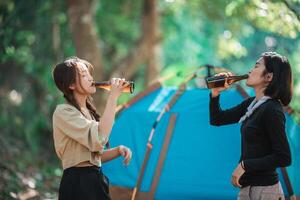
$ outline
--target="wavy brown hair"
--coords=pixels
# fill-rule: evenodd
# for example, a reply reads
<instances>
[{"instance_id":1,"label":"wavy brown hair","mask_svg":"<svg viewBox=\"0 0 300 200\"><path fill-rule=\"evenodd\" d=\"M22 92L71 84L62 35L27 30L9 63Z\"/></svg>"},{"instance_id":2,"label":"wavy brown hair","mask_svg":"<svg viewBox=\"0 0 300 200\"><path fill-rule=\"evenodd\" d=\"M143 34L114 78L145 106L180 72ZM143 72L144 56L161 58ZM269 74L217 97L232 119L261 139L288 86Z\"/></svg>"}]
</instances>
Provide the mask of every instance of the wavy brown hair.
<instances>
[{"instance_id":1,"label":"wavy brown hair","mask_svg":"<svg viewBox=\"0 0 300 200\"><path fill-rule=\"evenodd\" d=\"M79 78L79 85L80 83L81 76L79 74L78 63L82 63L85 64L92 76L93 72L93 67L88 61L81 59L77 57L70 57L63 62L56 65L53 71L53 78L57 87L63 94L63 95L67 102L74 106L76 108L84 115L74 96L73 91L70 87L71 85L76 83L76 78ZM90 113L94 118L97 122L98 120L99 122L100 116L97 112L95 107L93 103L93 100L91 96L88 96L86 103L86 107L87 107Z\"/></svg>"}]
</instances>

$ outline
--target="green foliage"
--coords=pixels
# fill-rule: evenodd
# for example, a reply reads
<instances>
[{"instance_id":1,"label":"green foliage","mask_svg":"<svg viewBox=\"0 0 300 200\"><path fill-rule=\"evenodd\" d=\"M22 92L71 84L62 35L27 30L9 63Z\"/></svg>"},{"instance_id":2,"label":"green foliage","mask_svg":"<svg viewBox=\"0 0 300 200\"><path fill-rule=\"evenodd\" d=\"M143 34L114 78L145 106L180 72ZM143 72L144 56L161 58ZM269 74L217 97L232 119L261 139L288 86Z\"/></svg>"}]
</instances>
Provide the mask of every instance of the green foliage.
<instances>
[{"instance_id":1,"label":"green foliage","mask_svg":"<svg viewBox=\"0 0 300 200\"><path fill-rule=\"evenodd\" d=\"M296 53L299 46L299 22L295 13L288 9L282 1L246 1L242 0L230 1L192 1L188 3L181 1L166 1L160 5L164 11L162 18L162 29L164 33L163 50L164 67L168 68L187 68L204 64L210 64L224 67L238 74L244 73L250 70L262 52L269 51L276 51L288 57L291 63L294 74L294 82L295 90L293 100L291 104L293 108L299 110L300 105L299 100L300 94L299 67L299 60ZM292 8L298 9L300 4L294 3Z\"/></svg>"},{"instance_id":2,"label":"green foliage","mask_svg":"<svg viewBox=\"0 0 300 200\"><path fill-rule=\"evenodd\" d=\"M101 44L105 65L108 72L110 71L113 64L118 60L126 56L131 47L133 46L135 41L140 37L141 32L140 28L141 18L140 19L142 8L142 1L125 0L115 0L113 4L109 1L100 1L97 5L95 20L98 28L98 32L101 38Z\"/></svg>"}]
</instances>

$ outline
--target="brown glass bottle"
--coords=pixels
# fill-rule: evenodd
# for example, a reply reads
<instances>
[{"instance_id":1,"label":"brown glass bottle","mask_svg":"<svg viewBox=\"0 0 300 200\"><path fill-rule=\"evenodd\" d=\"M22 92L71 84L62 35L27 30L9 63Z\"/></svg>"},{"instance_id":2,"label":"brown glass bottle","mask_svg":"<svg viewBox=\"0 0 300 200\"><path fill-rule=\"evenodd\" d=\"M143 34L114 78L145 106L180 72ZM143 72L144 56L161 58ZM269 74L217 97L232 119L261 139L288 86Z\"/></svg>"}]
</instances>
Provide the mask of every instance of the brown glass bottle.
<instances>
[{"instance_id":1,"label":"brown glass bottle","mask_svg":"<svg viewBox=\"0 0 300 200\"><path fill-rule=\"evenodd\" d=\"M110 91L111 89L111 82L109 81L104 81L98 82L100 81L97 81L93 82L93 85L97 88L104 89ZM129 85L127 87L123 88L122 92L127 93L133 93L134 91L134 82L132 81L125 81L124 85L125 84L129 83Z\"/></svg>"},{"instance_id":2,"label":"brown glass bottle","mask_svg":"<svg viewBox=\"0 0 300 200\"><path fill-rule=\"evenodd\" d=\"M243 74L245 75L241 75L231 76L227 77L222 75L223 76L217 76L207 77L206 80L207 88L211 88L224 87L226 79L227 79L227 82L229 85L241 80L246 79L247 79L249 75L247 74Z\"/></svg>"}]
</instances>

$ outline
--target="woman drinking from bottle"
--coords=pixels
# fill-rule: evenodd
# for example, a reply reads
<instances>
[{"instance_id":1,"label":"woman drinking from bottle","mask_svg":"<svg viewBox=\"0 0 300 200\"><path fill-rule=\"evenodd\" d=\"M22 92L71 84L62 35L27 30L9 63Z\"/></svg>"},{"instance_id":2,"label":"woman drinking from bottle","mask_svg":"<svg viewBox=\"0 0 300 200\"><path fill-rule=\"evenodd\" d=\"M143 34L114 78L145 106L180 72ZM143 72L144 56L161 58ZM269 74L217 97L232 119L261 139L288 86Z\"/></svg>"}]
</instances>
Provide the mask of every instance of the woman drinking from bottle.
<instances>
[{"instance_id":1,"label":"woman drinking from bottle","mask_svg":"<svg viewBox=\"0 0 300 200\"><path fill-rule=\"evenodd\" d=\"M53 71L53 76L56 86L62 93L65 99L65 103L56 106L53 116L53 133L55 149L64 170L59 189L59 200L72 200L76 199L81 200L105 200L110 199L108 180L102 172L101 167L102 163L109 161L120 156L124 156L124 163L129 164L131 157L131 153L130 149L122 145L115 148L104 150L106 144L111 132L115 116L115 112L117 100L121 93L123 88L127 86L124 79L116 78L111 80L111 88L102 117L98 114L92 102L91 95L97 90L93 85L93 77L91 76L92 66L90 62L74 57L56 65Z\"/></svg>"},{"instance_id":2,"label":"woman drinking from bottle","mask_svg":"<svg viewBox=\"0 0 300 200\"><path fill-rule=\"evenodd\" d=\"M212 88L210 96L210 124L217 126L236 123L241 123L241 154L239 162L232 174L231 183L235 186L241 188L237 199L242 200L273 200L284 199L283 191L278 178L276 168L289 166L291 163L291 154L285 130L285 118L283 106L287 106L290 102L292 97L292 74L290 65L287 58L274 52L267 52L262 54L249 74L246 84L254 89L255 93L255 97L249 98L233 108L226 110L221 110L219 102L221 91L225 90L229 88L229 84L225 83L224 87ZM230 76L230 73L221 73L216 76Z\"/></svg>"}]
</instances>

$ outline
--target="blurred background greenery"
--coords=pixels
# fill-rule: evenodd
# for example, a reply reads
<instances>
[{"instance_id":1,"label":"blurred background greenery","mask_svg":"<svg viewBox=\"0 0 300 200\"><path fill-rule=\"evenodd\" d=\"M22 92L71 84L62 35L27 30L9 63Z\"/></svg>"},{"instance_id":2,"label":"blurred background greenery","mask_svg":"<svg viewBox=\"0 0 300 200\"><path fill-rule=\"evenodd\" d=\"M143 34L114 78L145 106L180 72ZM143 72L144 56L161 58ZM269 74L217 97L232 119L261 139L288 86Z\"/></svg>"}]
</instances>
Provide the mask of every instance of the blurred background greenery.
<instances>
[{"instance_id":1,"label":"blurred background greenery","mask_svg":"<svg viewBox=\"0 0 300 200\"><path fill-rule=\"evenodd\" d=\"M97 0L0 0L0 7L0 124L0 199L56 199L60 176L62 172L54 151L52 137L52 113L56 104L63 101L62 96L56 89L51 76L53 65L67 57L74 55L88 60L95 66L95 79L106 80L114 76L121 76L135 81L137 91L141 91L155 79L180 72L181 76L175 76L166 83L173 85L178 84L186 74L205 64L224 67L238 74L248 72L263 51L276 51L288 57L293 68L294 78L294 96L291 106L295 111L300 110L300 59L299 55L300 45L300 4L299 0L215 0L211 1L199 0L115 0L111 1ZM100 92L95 97L100 113L106 93ZM120 103L127 101L131 96L125 95L120 99ZM300 120L296 113L295 120Z\"/></svg>"}]
</instances>

